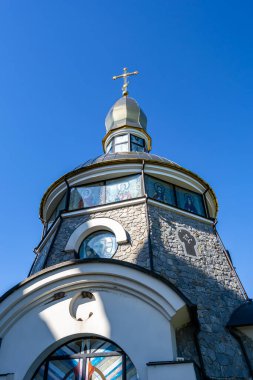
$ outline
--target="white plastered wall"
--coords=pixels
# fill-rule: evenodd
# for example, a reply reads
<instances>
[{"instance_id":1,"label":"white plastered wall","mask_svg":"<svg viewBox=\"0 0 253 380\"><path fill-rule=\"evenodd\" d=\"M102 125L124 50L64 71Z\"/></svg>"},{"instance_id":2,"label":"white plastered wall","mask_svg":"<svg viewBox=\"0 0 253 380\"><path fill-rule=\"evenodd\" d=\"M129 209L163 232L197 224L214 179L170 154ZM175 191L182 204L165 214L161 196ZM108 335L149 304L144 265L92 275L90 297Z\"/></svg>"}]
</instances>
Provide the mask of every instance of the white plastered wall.
<instances>
[{"instance_id":1,"label":"white plastered wall","mask_svg":"<svg viewBox=\"0 0 253 380\"><path fill-rule=\"evenodd\" d=\"M176 349L173 325L179 326L189 322L188 312L184 301L168 286L159 280L130 267L109 263L88 263L86 264L67 266L49 271L25 283L2 302L0 321L0 336L2 340L0 351L0 373L15 373L15 380L30 379L36 368L56 346L76 337L95 334L113 341L123 349L130 357L137 369L140 379L147 379L147 370L146 363L151 361L174 360L176 355ZM81 296L83 291L92 293L92 299ZM52 297L59 292L64 296L57 301Z\"/></svg>"}]
</instances>

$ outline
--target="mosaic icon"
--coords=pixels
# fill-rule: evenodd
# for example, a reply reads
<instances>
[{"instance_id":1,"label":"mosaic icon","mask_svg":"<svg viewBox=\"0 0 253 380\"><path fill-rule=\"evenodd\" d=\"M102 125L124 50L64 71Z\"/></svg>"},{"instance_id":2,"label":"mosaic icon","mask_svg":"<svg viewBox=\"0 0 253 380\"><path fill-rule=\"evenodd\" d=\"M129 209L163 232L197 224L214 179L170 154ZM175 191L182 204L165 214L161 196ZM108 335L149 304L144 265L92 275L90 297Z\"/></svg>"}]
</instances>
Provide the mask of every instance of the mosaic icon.
<instances>
[{"instance_id":1,"label":"mosaic icon","mask_svg":"<svg viewBox=\"0 0 253 380\"><path fill-rule=\"evenodd\" d=\"M177 232L179 240L182 242L186 253L191 256L197 256L195 248L197 244L197 242L195 238L188 230L181 228L177 230Z\"/></svg>"}]
</instances>

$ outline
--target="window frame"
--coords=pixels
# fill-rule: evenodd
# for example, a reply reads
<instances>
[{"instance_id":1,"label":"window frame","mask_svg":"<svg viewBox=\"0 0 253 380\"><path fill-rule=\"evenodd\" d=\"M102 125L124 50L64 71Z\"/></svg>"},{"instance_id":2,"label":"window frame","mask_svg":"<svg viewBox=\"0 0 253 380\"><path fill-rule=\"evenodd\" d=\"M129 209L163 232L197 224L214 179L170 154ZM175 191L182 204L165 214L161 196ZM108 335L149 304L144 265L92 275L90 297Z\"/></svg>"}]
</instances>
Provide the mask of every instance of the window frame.
<instances>
[{"instance_id":1,"label":"window frame","mask_svg":"<svg viewBox=\"0 0 253 380\"><path fill-rule=\"evenodd\" d=\"M142 138L134 134L131 134L130 132L130 151L133 152L133 151L140 152L146 152L146 146L145 139ZM138 143L132 141L132 136L136 137L141 140L143 141L143 145L141 145ZM133 144L142 148L144 149L141 151L137 151L132 149L132 146Z\"/></svg>"},{"instance_id":2,"label":"window frame","mask_svg":"<svg viewBox=\"0 0 253 380\"><path fill-rule=\"evenodd\" d=\"M162 201L158 201L149 196L146 188L146 194L147 198L154 200L158 202L178 209L189 213L195 215L208 219L208 215L207 208L205 202L205 198L204 194L195 192L186 188L176 185L170 182L165 181L159 178L145 173L144 177L146 176L150 177L155 180L158 180L167 184L171 185L173 189L175 202L175 205L172 205L168 203ZM178 201L177 193L176 189L178 188L190 193L195 194L201 197L202 201L203 211L204 209L204 215L203 215L186 210L185 209L180 207ZM145 177L144 180L145 182Z\"/></svg>"},{"instance_id":3,"label":"window frame","mask_svg":"<svg viewBox=\"0 0 253 380\"><path fill-rule=\"evenodd\" d=\"M174 198L175 204L172 204L170 203L157 200L149 196L147 192L147 186L145 186L147 198L150 199L152 199L163 204L168 205L175 208L178 208L177 203L176 195L175 192L175 188L172 183L164 181L156 177L152 176L148 174L144 174L144 180L146 184L146 182L145 177L149 177L153 179L164 183L171 186Z\"/></svg>"},{"instance_id":4,"label":"window frame","mask_svg":"<svg viewBox=\"0 0 253 380\"><path fill-rule=\"evenodd\" d=\"M72 186L69 188L70 194L71 197L71 190L84 187L95 186L100 183L104 188L104 198L105 202L101 204L87 207L79 208L72 209L68 208L68 211L72 211L83 210L90 208L96 207L100 207L106 205L115 204L121 202L125 202L130 201L133 199L138 199L143 197L144 195L144 191L142 182L141 178L142 174L140 171L140 173L136 173L119 177L113 178L111 178L107 180L102 181L98 181L79 186ZM135 198L131 198L129 199L111 202L107 202L106 195L106 183L111 181L115 181L126 178L130 177L134 177L135 176L139 176L140 183L141 187L141 195Z\"/></svg>"},{"instance_id":5,"label":"window frame","mask_svg":"<svg viewBox=\"0 0 253 380\"><path fill-rule=\"evenodd\" d=\"M91 208L97 208L106 205L112 205L118 203L130 201L134 199L139 199L145 196L150 199L153 199L147 193L146 179L145 178L146 176L172 186L174 195L175 205L166 202L156 201L169 206L189 213L195 215L208 219L212 219L209 214L209 210L207 204L205 193L201 193L195 192L191 190L164 180L146 173L139 172L132 174L109 179L101 181L90 182L86 184L78 186L69 186L68 190L64 194L58 204L57 207L66 195L65 205L65 209L60 210L56 218L49 228L49 223L50 219L45 222L46 227L45 228L46 230L43 236L45 237L51 229L62 212L66 211L69 212L74 212L80 210L85 210ZM122 179L123 181L127 178L134 176L139 176L141 191L140 190L141 195L135 198L111 202L107 202L106 197L106 183L110 181L116 181ZM80 208L70 208L70 204L71 190L86 187L98 186L99 184L104 187L104 203L99 204L91 206ZM181 189L185 191L201 197L204 215L185 210L185 209L179 206L176 188ZM51 213L51 218L56 209Z\"/></svg>"},{"instance_id":6,"label":"window frame","mask_svg":"<svg viewBox=\"0 0 253 380\"><path fill-rule=\"evenodd\" d=\"M82 359L83 361L82 373L81 374L83 380L87 377L86 370L87 359L97 357L122 357L122 380L127 380L127 360L129 360L132 364L136 372L137 380L139 377L136 368L132 361L126 353L119 346L109 339L103 337L91 335L90 336L86 336L79 338L75 338L68 341L58 347L51 352L42 362L38 367L32 376L31 380L36 380L36 377L39 373L40 369L44 366L43 380L48 380L49 363L55 361L59 361L75 359ZM117 351L103 352L79 353L71 355L54 355L58 350L67 345L73 342L81 340L83 341L88 340L92 340L92 339L96 340L100 340L106 343L110 343L118 348Z\"/></svg>"},{"instance_id":7,"label":"window frame","mask_svg":"<svg viewBox=\"0 0 253 380\"><path fill-rule=\"evenodd\" d=\"M98 259L102 258L103 259L110 259L116 254L118 247L118 245L117 240L115 235L112 231L106 230L102 230L102 229L93 232L86 236L81 243L78 252L78 258L81 259L85 260L90 258L88 257L80 257L80 251L84 242L92 236L100 233L109 233L114 236L114 241L115 249L113 253L110 257L101 256L97 257ZM94 257L90 257L92 260L93 258Z\"/></svg>"},{"instance_id":8,"label":"window frame","mask_svg":"<svg viewBox=\"0 0 253 380\"><path fill-rule=\"evenodd\" d=\"M121 151L116 151L115 148L116 146L126 144L126 142L128 147L126 152L147 152L146 143L145 139L141 137L136 134L129 132L126 133L123 133L118 135L114 135L109 141L107 145L106 152L107 154L112 153L121 153ZM122 143L115 143L115 139L118 137L125 136L127 135L127 141L126 141ZM143 145L131 141L132 136L136 137L142 140L143 141ZM142 150L144 151L140 151L134 150L132 148L132 144L134 144L144 149ZM122 151L122 153L125 153L125 151Z\"/></svg>"}]
</instances>

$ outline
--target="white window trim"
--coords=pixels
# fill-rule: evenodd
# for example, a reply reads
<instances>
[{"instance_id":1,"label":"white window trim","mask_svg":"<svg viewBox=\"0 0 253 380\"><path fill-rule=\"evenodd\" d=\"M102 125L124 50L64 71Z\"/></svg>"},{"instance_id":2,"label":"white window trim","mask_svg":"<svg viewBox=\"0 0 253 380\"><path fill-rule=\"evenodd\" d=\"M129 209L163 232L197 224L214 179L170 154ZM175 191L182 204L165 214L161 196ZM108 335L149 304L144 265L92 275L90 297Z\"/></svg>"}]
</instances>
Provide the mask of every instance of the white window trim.
<instances>
[{"instance_id":1,"label":"white window trim","mask_svg":"<svg viewBox=\"0 0 253 380\"><path fill-rule=\"evenodd\" d=\"M120 223L112 219L108 218L94 218L80 225L72 234L69 239L65 248L65 251L74 251L78 253L81 244L86 237L91 234L98 231L105 230L112 232L115 236L118 244L122 244L127 242L127 235L125 230Z\"/></svg>"}]
</instances>

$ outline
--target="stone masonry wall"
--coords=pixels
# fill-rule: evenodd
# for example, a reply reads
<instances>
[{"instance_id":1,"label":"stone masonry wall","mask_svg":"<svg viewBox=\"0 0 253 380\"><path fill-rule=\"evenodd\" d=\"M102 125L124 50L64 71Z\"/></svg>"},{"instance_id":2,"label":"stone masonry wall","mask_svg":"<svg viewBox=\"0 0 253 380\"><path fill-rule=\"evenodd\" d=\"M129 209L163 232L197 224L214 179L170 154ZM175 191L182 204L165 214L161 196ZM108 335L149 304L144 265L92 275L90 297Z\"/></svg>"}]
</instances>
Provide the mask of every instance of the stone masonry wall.
<instances>
[{"instance_id":1,"label":"stone masonry wall","mask_svg":"<svg viewBox=\"0 0 253 380\"><path fill-rule=\"evenodd\" d=\"M178 357L182 357L186 360L192 360L194 361L200 366L199 356L196 348L194 340L194 336L195 326L189 325L187 325L176 331L177 353Z\"/></svg>"},{"instance_id":2,"label":"stone masonry wall","mask_svg":"<svg viewBox=\"0 0 253 380\"><path fill-rule=\"evenodd\" d=\"M148 231L145 204L141 204L118 208L113 210L89 214L63 219L62 223L59 230L56 238L50 250L46 266L51 266L69 260L74 259L74 253L65 252L64 250L69 239L74 230L80 225L90 219L100 217L113 219L119 222L125 229L129 237L128 243L119 245L117 250L113 258L139 265L148 269L150 269L150 264L148 244Z\"/></svg>"},{"instance_id":3,"label":"stone masonry wall","mask_svg":"<svg viewBox=\"0 0 253 380\"><path fill-rule=\"evenodd\" d=\"M249 379L248 369L244 360L239 344L225 327L232 313L244 300L238 280L227 259L212 226L203 222L162 209L158 207L149 205L146 211L147 205L144 203L101 212L64 218L49 252L46 267L74 259L74 253L64 252L67 242L73 232L79 225L92 218L105 217L111 218L119 222L125 229L129 238L128 243L119 246L113 258L139 265L150 270L150 252L153 254L154 271L174 284L192 303L197 305L197 311L200 328L198 338L206 372L210 379ZM186 326L177 333L178 356L182 356L186 359L195 360L198 364L198 358L191 326ZM187 251L180 234L182 230L189 232L193 243L196 256L192 255L193 251ZM151 239L151 251L148 242L148 234L149 230ZM148 211L150 228L147 222L146 212Z\"/></svg>"},{"instance_id":4,"label":"stone masonry wall","mask_svg":"<svg viewBox=\"0 0 253 380\"><path fill-rule=\"evenodd\" d=\"M249 379L248 370L238 343L225 328L231 314L244 300L238 281L227 260L223 250L212 226L196 220L149 205L148 207L154 266L155 271L175 284L191 302L197 305L197 312L200 325L199 341L205 368L207 375L213 379ZM180 240L178 231L183 229L189 231L195 243L196 256L187 254L184 245ZM183 342L182 334L178 333L178 343ZM184 351L190 357L191 348L187 347ZM178 354L183 354L183 348L181 343L181 350ZM191 353L194 357L194 347Z\"/></svg>"}]
</instances>

